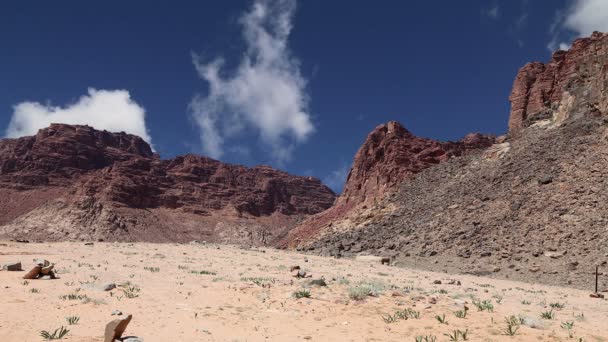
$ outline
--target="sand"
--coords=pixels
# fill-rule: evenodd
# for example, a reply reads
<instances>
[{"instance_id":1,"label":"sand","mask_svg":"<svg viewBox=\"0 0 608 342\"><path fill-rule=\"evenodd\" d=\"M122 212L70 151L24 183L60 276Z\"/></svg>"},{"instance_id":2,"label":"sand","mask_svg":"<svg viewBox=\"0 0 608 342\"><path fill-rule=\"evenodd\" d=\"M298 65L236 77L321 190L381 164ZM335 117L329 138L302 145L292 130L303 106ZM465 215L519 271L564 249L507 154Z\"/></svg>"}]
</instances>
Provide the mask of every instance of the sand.
<instances>
[{"instance_id":1,"label":"sand","mask_svg":"<svg viewBox=\"0 0 608 342\"><path fill-rule=\"evenodd\" d=\"M35 258L45 258L56 264L58 280L22 280L23 272L0 271L0 341L42 341L41 330L52 331L62 326L70 330L64 341L102 341L105 324L118 317L110 314L115 310L134 315L125 335L142 337L147 342L164 341L416 341L416 336L435 335L438 341L450 341L449 333L468 330L468 341L580 341L608 341L608 301L590 298L586 291L469 276L441 274L388 266L368 261L324 258L268 249L247 250L229 246L203 245L102 243L86 246L82 243L60 243L44 244L5 242L0 245L0 263L20 260L27 269ZM515 336L506 335L505 316L527 316L545 326L539 329L520 324ZM372 283L377 295L354 301L349 295L360 282ZM420 317L388 323L382 318L408 308L418 312ZM297 279L291 276L289 267L296 264L314 278ZM479 311L472 300L488 300L493 306L493 312ZM328 287L308 286L309 280L325 277ZM115 282L119 287L110 291L99 290L99 284ZM540 313L552 310L556 316L553 320L541 319ZM453 314L465 305L469 308L465 319ZM78 325L67 325L66 316L79 316ZM310 293L310 298L293 298L298 290ZM564 322L574 322L572 330L561 327ZM85 296L78 299L60 298L71 294ZM462 285L448 285L449 278L460 281ZM436 317L444 315L448 324L441 324Z\"/></svg>"}]
</instances>

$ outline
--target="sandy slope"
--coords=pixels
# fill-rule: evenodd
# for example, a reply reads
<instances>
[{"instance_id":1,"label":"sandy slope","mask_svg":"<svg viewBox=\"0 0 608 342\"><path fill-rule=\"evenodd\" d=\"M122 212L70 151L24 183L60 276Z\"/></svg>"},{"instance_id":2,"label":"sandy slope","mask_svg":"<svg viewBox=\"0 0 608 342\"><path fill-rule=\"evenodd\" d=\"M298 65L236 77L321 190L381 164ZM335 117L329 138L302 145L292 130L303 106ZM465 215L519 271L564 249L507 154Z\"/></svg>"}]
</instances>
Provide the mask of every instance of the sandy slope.
<instances>
[{"instance_id":1,"label":"sandy slope","mask_svg":"<svg viewBox=\"0 0 608 342\"><path fill-rule=\"evenodd\" d=\"M164 341L414 341L417 335L437 335L437 341L450 341L445 334L456 329L468 330L468 341L568 341L568 332L559 326L566 321L574 321L573 335L586 341L608 341L608 301L588 298L589 292L468 276L456 276L411 270L351 260L325 258L271 250L244 250L228 246L202 245L96 243L87 247L81 243L25 244L8 242L0 245L0 263L21 259L27 268L34 257L43 257L56 263L61 280L31 280L24 286L21 272L0 271L0 341L43 341L38 332L67 326L65 316L80 316L80 324L71 326L65 341L101 341L105 324L114 318L110 312L117 310L135 315L126 334L144 337L146 342ZM303 288L310 279L297 279L290 276L290 265L299 265L316 278L324 276L329 287L310 287L311 299L294 299L291 294ZM349 299L349 289L362 280L373 280L388 287L377 297L369 297L361 301ZM515 337L503 335L507 315L526 315L544 323L544 330L521 326ZM141 289L136 298L126 298L121 288L105 293L84 282L101 283L109 282L124 283L128 281ZM381 317L410 307L420 313L420 319L410 319L388 324ZM495 312L479 312L471 302L471 297L490 300ZM550 303L563 303L566 307L557 310L555 320L540 320L540 312L550 310ZM453 312L459 309L457 301L468 301L469 312L466 319L457 318ZM72 293L85 294L92 300L86 302L59 298ZM256 281L271 287L259 286L243 277L262 277L275 279ZM462 286L444 284L450 278L461 280ZM440 324L434 316L444 314L449 324ZM195 274L191 271L209 271L217 274ZM437 297L437 304L428 304L431 296ZM436 280L443 280L443 285L432 284Z\"/></svg>"}]
</instances>

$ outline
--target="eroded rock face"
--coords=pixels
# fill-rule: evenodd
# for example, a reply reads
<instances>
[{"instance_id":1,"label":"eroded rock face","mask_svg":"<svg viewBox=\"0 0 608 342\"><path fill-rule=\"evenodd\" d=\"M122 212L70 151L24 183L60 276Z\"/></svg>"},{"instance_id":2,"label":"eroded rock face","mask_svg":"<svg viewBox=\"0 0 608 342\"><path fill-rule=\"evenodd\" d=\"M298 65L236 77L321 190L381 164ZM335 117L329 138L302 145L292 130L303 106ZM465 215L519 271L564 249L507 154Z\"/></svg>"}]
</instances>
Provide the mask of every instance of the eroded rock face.
<instances>
[{"instance_id":1,"label":"eroded rock face","mask_svg":"<svg viewBox=\"0 0 608 342\"><path fill-rule=\"evenodd\" d=\"M335 200L335 194L316 178L294 176L267 166L248 167L226 164L203 156L187 155L162 161L141 138L128 134L99 131L87 126L54 124L31 137L0 140L0 195L0 224L11 223L19 216L19 223L36 231L40 225L49 227L50 233L59 231L69 237L75 235L65 226L91 227L92 238L101 238L95 226L121 230L123 234L130 235L145 225L153 225L160 215L174 219L170 226L185 224L183 218L177 218L172 213L188 215L187 234L197 230L197 217L220 216L229 222L231 218L252 218L251 229L245 235L258 236L255 219L263 217L311 215L329 208ZM216 219L206 223L212 234L223 234ZM154 240L172 240L171 231ZM288 221L281 219L277 224L290 226ZM102 238L111 238L106 230ZM60 220L56 217L61 215L67 220ZM162 212L150 214L152 209ZM172 227L163 227L164 232Z\"/></svg>"},{"instance_id":2,"label":"eroded rock face","mask_svg":"<svg viewBox=\"0 0 608 342\"><path fill-rule=\"evenodd\" d=\"M514 82L513 89L509 99L511 103L511 109L509 121L509 130L510 134L516 134L524 128L542 120L549 120L549 124L558 125L573 117L606 113L608 109L608 102L605 96L608 85L608 34L596 32L590 37L576 40L568 51L556 51L548 63L532 62L520 69Z\"/></svg>"},{"instance_id":3,"label":"eroded rock face","mask_svg":"<svg viewBox=\"0 0 608 342\"><path fill-rule=\"evenodd\" d=\"M359 203L381 198L388 191L401 182L427 168L447 160L452 157L461 155L467 150L487 147L493 144L494 138L476 133L468 135L458 142L444 142L418 137L412 134L398 122L392 121L375 128L369 135L355 156L354 161L342 194L338 200L338 204L345 204L351 202Z\"/></svg>"}]
</instances>

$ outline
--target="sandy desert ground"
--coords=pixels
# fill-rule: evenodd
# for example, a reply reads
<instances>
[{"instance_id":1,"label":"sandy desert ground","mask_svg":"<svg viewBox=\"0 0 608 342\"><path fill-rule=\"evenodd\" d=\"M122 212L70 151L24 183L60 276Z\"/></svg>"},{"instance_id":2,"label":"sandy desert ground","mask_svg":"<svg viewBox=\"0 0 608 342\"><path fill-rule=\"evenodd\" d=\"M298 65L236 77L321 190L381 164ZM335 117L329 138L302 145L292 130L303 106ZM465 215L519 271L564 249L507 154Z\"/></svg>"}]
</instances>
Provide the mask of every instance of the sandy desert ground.
<instances>
[{"instance_id":1,"label":"sandy desert ground","mask_svg":"<svg viewBox=\"0 0 608 342\"><path fill-rule=\"evenodd\" d=\"M421 341L454 341L450 334L463 341L463 331L469 341L608 341L608 301L589 298L589 292L570 289L467 276L442 274L399 268L358 260L333 259L267 249L246 250L235 247L200 244L193 245L159 244L96 243L92 246L76 243L41 244L7 242L0 244L0 264L19 260L27 270L35 258L43 258L55 263L60 279L22 280L23 272L0 271L0 341L43 341L40 331L52 331L62 326L70 330L64 341L102 341L105 324L117 317L110 314L115 310L134 316L125 334L142 337L146 342L163 341L416 341L418 336L429 336ZM303 279L292 277L290 269L295 264L313 277ZM112 291L103 291L99 286L110 281L120 286ZM508 335L506 318L514 315L511 330L517 331L513 337ZM310 280L325 278L327 286L309 285ZM67 316L79 316L79 323L68 326ZM464 311L464 306L469 308L465 318L458 318L455 313ZM555 315L553 319L541 319L542 312ZM451 279L460 281L461 285L449 284ZM311 297L296 299L294 293ZM446 317L443 324L435 316Z\"/></svg>"}]
</instances>

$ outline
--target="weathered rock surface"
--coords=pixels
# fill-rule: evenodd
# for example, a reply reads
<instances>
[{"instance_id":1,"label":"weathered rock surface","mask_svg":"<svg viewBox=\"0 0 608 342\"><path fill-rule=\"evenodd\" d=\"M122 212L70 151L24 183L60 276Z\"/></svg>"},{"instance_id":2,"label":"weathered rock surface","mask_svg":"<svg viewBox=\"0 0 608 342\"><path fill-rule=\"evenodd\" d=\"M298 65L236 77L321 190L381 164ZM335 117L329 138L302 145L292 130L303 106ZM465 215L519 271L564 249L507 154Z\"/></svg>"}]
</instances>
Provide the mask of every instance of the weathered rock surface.
<instances>
[{"instance_id":1,"label":"weathered rock surface","mask_svg":"<svg viewBox=\"0 0 608 342\"><path fill-rule=\"evenodd\" d=\"M516 134L522 129L536 123L555 124L559 125L569 119L587 115L603 115L608 109L608 101L606 94L608 87L608 34L596 32L590 37L576 40L568 51L556 51L548 63L532 62L520 69L514 83L512 92L509 98L511 102L511 109L509 121L509 133Z\"/></svg>"},{"instance_id":2,"label":"weathered rock surface","mask_svg":"<svg viewBox=\"0 0 608 342\"><path fill-rule=\"evenodd\" d=\"M4 232L13 238L22 236L48 240L81 239L169 241L181 241L187 237L213 241L219 239L226 242L268 243L293 225L294 221L329 208L336 195L316 178L293 176L266 166L248 167L225 164L203 156L188 155L162 161L141 138L129 134L102 132L87 126L54 124L31 137L0 140L0 224L5 224ZM161 218L166 225L158 227ZM142 231L155 224L151 231Z\"/></svg>"},{"instance_id":3,"label":"weathered rock surface","mask_svg":"<svg viewBox=\"0 0 608 342\"><path fill-rule=\"evenodd\" d=\"M289 236L292 244L302 250L325 255L350 257L364 254L391 257L395 265L414 266L436 271L459 272L486 276L570 286L589 289L593 279L594 265L608 265L608 236L605 231L608 220L608 121L608 34L594 33L592 37L577 40L569 51L556 52L548 64L535 63L527 65L518 74L511 97L512 107L508 136L499 138L491 148L475 150L419 170L414 176L388 186L382 197L325 221L318 220L338 207L334 207L307 220L317 219L317 229L294 229ZM377 188L375 177L368 186L364 177L345 193L356 199ZM370 157L364 162L373 164L375 153L358 153ZM390 164L381 168L391 170Z\"/></svg>"},{"instance_id":4,"label":"weathered rock surface","mask_svg":"<svg viewBox=\"0 0 608 342\"><path fill-rule=\"evenodd\" d=\"M380 125L372 131L356 154L343 191L331 209L309 218L292 231L280 244L285 245L292 245L298 241L314 237L321 231L322 227L349 215L355 207L366 208L390 192L395 190L397 185L413 177L423 170L467 153L491 146L496 139L492 136L487 136L477 133L473 133L456 142L443 142L415 136L397 122L393 121Z\"/></svg>"}]
</instances>

